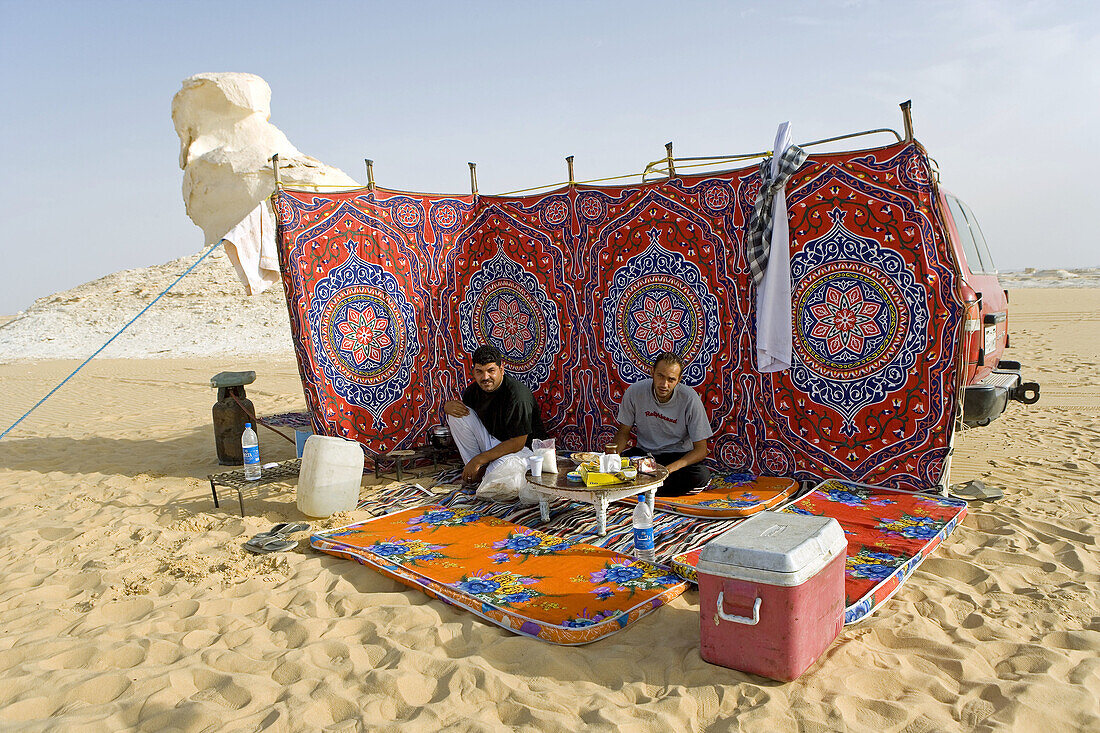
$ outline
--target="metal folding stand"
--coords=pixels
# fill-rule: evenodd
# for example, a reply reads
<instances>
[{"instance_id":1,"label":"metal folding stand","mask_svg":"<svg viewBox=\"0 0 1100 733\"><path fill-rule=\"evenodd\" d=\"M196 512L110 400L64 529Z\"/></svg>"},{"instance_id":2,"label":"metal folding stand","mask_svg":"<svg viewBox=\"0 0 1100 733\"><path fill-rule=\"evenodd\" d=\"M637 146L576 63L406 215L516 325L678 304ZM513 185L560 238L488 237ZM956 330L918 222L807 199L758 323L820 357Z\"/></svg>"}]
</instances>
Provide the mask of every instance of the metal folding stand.
<instances>
[{"instance_id":1,"label":"metal folding stand","mask_svg":"<svg viewBox=\"0 0 1100 733\"><path fill-rule=\"evenodd\" d=\"M279 463L272 467L262 469L261 478L254 480L246 479L244 469L240 469L208 475L215 507L220 507L217 491L217 486L223 486L235 489L239 500L241 516L245 516L242 492L244 488L282 482L288 479L297 479L300 473L301 459L296 458Z\"/></svg>"},{"instance_id":2,"label":"metal folding stand","mask_svg":"<svg viewBox=\"0 0 1100 733\"><path fill-rule=\"evenodd\" d=\"M439 473L440 459L445 453L429 445L425 445L405 450L394 450L384 454L376 454L372 456L374 464L376 478L381 478L382 474L394 470L398 481L403 481L405 472L409 473L412 477L419 478L429 472L426 466L418 469L414 464L418 461L428 458L432 459L431 473Z\"/></svg>"}]
</instances>

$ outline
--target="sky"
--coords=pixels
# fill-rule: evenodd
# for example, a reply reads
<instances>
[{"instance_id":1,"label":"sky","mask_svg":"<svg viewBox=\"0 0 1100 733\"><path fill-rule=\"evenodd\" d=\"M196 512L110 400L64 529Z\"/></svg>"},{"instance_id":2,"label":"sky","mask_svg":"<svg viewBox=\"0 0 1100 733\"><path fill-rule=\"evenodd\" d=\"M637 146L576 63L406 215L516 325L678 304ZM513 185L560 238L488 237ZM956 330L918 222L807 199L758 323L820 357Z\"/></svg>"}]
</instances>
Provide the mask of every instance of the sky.
<instances>
[{"instance_id":1,"label":"sky","mask_svg":"<svg viewBox=\"0 0 1100 733\"><path fill-rule=\"evenodd\" d=\"M939 165L942 183L975 211L1000 270L1100 266L1098 236L1088 217L1100 204L1090 181L1100 167L1100 5L1089 0L900 2L851 0L707 2L369 2L145 2L0 0L0 202L5 220L0 242L10 278L0 289L0 314L14 314L38 298L123 269L162 263L203 249L203 234L184 212L171 101L184 78L197 73L235 71L263 76L272 89L272 122L302 151L365 181L363 158L373 158L377 183L387 188L460 193L469 190L467 161L477 161L479 190L497 193L564 180L564 157L573 154L578 180L629 173L664 155L664 142L674 141L677 156L741 153L769 149L778 123L789 119L797 142L874 128L903 129L898 103L912 99L915 134Z\"/></svg>"}]
</instances>

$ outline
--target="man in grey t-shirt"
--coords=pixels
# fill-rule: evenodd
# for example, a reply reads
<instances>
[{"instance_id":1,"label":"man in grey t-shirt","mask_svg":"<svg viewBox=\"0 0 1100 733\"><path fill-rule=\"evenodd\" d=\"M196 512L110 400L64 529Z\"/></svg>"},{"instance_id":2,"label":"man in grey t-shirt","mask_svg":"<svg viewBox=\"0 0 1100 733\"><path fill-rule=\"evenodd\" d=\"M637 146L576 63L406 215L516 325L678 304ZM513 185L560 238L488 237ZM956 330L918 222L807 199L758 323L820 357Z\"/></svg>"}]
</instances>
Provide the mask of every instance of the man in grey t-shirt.
<instances>
[{"instance_id":1,"label":"man in grey t-shirt","mask_svg":"<svg viewBox=\"0 0 1100 733\"><path fill-rule=\"evenodd\" d=\"M650 454L671 472L657 493L662 496L677 496L697 492L706 486L710 479L710 471L700 463L708 454L707 440L713 433L703 405L697 393L688 386L679 384L684 364L682 358L670 352L661 352L655 359L650 378L629 386L624 394L617 418L619 427L614 440L620 453L628 456ZM632 427L637 435L637 447L624 452Z\"/></svg>"}]
</instances>

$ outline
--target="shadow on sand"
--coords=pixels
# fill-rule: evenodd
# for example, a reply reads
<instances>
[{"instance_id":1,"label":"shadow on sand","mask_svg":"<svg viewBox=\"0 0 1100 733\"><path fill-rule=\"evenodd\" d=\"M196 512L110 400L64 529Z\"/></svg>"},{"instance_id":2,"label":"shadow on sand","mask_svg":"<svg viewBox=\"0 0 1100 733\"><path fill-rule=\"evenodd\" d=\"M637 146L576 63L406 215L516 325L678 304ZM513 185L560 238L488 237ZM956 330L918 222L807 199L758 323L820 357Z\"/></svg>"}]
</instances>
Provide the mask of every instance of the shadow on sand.
<instances>
[{"instance_id":1,"label":"shadow on sand","mask_svg":"<svg viewBox=\"0 0 1100 733\"><path fill-rule=\"evenodd\" d=\"M12 470L45 473L59 472L77 475L98 473L112 475L193 478L205 479L207 475L236 468L219 464L211 428L206 425L181 430L177 437L154 439L114 438L103 436L80 438L60 437L8 438L0 443L0 465ZM295 446L269 430L261 436L261 458L262 462L281 461L294 457Z\"/></svg>"}]
</instances>

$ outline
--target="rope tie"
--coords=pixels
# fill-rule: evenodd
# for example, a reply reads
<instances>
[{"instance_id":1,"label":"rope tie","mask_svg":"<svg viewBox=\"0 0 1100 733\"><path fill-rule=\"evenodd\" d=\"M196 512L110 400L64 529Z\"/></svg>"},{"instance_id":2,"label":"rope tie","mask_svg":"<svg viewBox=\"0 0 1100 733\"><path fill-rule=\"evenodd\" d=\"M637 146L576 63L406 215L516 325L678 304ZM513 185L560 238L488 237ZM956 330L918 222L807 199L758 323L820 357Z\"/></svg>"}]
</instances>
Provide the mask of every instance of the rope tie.
<instances>
[{"instance_id":1,"label":"rope tie","mask_svg":"<svg viewBox=\"0 0 1100 733\"><path fill-rule=\"evenodd\" d=\"M296 441L272 426L264 422L252 412L238 399L236 395L230 392L229 395L237 404L246 415L252 419L255 424L265 427L279 435L289 442L296 445Z\"/></svg>"},{"instance_id":2,"label":"rope tie","mask_svg":"<svg viewBox=\"0 0 1100 733\"><path fill-rule=\"evenodd\" d=\"M86 359L71 373L10 426L0 434L0 440L4 437L53 395L130 326L135 322L165 295L172 288L195 269L198 265L223 242L219 241L207 249L190 267L159 294L106 342L90 356Z\"/></svg>"}]
</instances>

